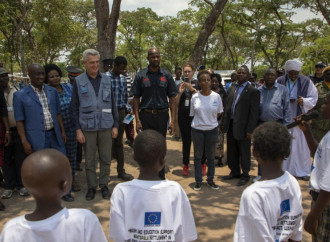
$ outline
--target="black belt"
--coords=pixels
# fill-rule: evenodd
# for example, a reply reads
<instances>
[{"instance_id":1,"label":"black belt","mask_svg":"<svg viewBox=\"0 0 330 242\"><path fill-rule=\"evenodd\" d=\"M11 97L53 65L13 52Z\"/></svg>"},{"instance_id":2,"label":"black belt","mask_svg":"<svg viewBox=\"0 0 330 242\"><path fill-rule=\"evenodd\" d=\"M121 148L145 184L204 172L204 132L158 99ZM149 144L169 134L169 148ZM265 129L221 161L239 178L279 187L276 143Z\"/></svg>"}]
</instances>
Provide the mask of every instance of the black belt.
<instances>
[{"instance_id":1,"label":"black belt","mask_svg":"<svg viewBox=\"0 0 330 242\"><path fill-rule=\"evenodd\" d=\"M50 132L54 131L54 128L47 130L46 131L46 132Z\"/></svg>"},{"instance_id":2,"label":"black belt","mask_svg":"<svg viewBox=\"0 0 330 242\"><path fill-rule=\"evenodd\" d=\"M118 110L125 110L125 108L118 108Z\"/></svg>"},{"instance_id":3,"label":"black belt","mask_svg":"<svg viewBox=\"0 0 330 242\"><path fill-rule=\"evenodd\" d=\"M169 110L166 108L164 109L144 109L141 111L151 112L149 113L156 114L162 112L166 112Z\"/></svg>"},{"instance_id":4,"label":"black belt","mask_svg":"<svg viewBox=\"0 0 330 242\"><path fill-rule=\"evenodd\" d=\"M319 193L312 190L310 190L310 193L314 202L316 202L316 201L318 197Z\"/></svg>"},{"instance_id":5,"label":"black belt","mask_svg":"<svg viewBox=\"0 0 330 242\"><path fill-rule=\"evenodd\" d=\"M11 127L10 130L13 131L17 131L17 128L15 127Z\"/></svg>"}]
</instances>

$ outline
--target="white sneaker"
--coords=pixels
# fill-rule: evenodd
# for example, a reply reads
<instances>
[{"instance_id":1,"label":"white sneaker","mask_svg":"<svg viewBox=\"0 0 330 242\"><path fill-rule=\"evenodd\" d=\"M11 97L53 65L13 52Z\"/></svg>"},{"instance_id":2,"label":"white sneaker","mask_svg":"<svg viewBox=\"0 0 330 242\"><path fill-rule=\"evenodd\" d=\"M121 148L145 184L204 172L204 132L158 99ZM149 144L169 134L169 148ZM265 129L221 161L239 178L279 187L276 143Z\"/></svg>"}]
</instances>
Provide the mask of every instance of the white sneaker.
<instances>
[{"instance_id":1,"label":"white sneaker","mask_svg":"<svg viewBox=\"0 0 330 242\"><path fill-rule=\"evenodd\" d=\"M22 187L22 188L18 190L18 191L21 197L22 196L29 196L30 195L28 191L27 191L25 187Z\"/></svg>"},{"instance_id":2,"label":"white sneaker","mask_svg":"<svg viewBox=\"0 0 330 242\"><path fill-rule=\"evenodd\" d=\"M8 199L12 197L13 191L14 190L8 189L6 191L5 189L1 197L1 198L6 199Z\"/></svg>"},{"instance_id":3,"label":"white sneaker","mask_svg":"<svg viewBox=\"0 0 330 242\"><path fill-rule=\"evenodd\" d=\"M261 176L258 176L252 180L254 181L252 182L256 182L260 180L261 178Z\"/></svg>"}]
</instances>

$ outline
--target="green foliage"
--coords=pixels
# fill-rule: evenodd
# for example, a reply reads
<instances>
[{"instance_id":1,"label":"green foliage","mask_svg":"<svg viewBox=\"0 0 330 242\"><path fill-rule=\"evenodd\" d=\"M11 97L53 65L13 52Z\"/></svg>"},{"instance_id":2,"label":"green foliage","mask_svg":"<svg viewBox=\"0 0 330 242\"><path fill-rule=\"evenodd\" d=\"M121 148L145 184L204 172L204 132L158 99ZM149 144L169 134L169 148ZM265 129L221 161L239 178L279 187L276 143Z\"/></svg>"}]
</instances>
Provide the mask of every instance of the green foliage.
<instances>
[{"instance_id":1,"label":"green foliage","mask_svg":"<svg viewBox=\"0 0 330 242\"><path fill-rule=\"evenodd\" d=\"M316 5L316 1L299 0L234 0L227 3L206 46L202 46L204 54L200 62L213 69L235 69L243 63L253 67L259 78L267 67L282 67L287 59L299 58L304 62L303 71L307 75L314 71L314 65L318 60L329 64L330 54L330 32L329 27L324 20L313 19L300 23L293 23L292 18L295 9L303 7L308 8L315 12L320 12L320 8ZM60 63L63 68L67 65L73 65L82 66L82 52L88 48L97 48L97 34L94 4L93 0L1 0L0 6L0 61L4 62L6 68L18 72L31 62L38 62L42 64L54 62ZM187 62L193 49L199 33L211 9L210 5L203 0L191 0L189 8L181 11L175 16L160 17L151 8L142 8L132 11L121 11L117 33L116 54L127 57L129 71L137 71L144 67L148 64L146 58L148 49L154 46L158 47L162 55L161 66L173 72L175 66L181 66ZM328 3L324 0L319 0L326 8ZM217 0L208 0L214 4Z\"/></svg>"}]
</instances>

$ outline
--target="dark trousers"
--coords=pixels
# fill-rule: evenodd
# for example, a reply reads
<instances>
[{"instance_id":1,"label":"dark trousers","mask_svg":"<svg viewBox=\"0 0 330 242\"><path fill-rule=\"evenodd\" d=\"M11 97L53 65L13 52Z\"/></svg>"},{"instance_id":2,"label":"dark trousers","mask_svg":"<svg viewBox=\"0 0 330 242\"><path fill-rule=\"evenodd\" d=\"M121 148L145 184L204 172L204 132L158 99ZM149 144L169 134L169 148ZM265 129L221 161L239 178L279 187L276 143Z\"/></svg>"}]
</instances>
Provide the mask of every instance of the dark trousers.
<instances>
[{"instance_id":1,"label":"dark trousers","mask_svg":"<svg viewBox=\"0 0 330 242\"><path fill-rule=\"evenodd\" d=\"M123 137L125 126L125 125L122 121L124 120L125 116L125 109L118 109L119 119L118 135L116 139L113 139L112 153L116 155L115 156L117 160L117 173L120 174L125 173L124 164L124 152L123 141Z\"/></svg>"},{"instance_id":2,"label":"dark trousers","mask_svg":"<svg viewBox=\"0 0 330 242\"><path fill-rule=\"evenodd\" d=\"M179 109L178 116L178 121L181 134L182 142L182 146L183 164L185 165L189 165L190 156L191 146L191 124L193 117L188 116L181 113Z\"/></svg>"},{"instance_id":3,"label":"dark trousers","mask_svg":"<svg viewBox=\"0 0 330 242\"><path fill-rule=\"evenodd\" d=\"M11 131L12 131L11 136L11 140L10 144L6 147L5 146L4 161L4 166L2 167L3 171L4 181L4 188L7 189L11 189L11 190L15 188L19 190L23 187L23 185L21 179L21 168L23 161L26 157L26 155L19 136L17 132L17 130L12 128Z\"/></svg>"},{"instance_id":4,"label":"dark trousers","mask_svg":"<svg viewBox=\"0 0 330 242\"><path fill-rule=\"evenodd\" d=\"M232 176L233 175L237 175L241 174L241 170L242 168L243 177L249 177L249 173L251 164L251 140L236 140L233 136L233 124L231 120L230 124L229 129L227 133L227 153L228 167L230 168Z\"/></svg>"},{"instance_id":5,"label":"dark trousers","mask_svg":"<svg viewBox=\"0 0 330 242\"><path fill-rule=\"evenodd\" d=\"M75 164L80 165L82 161L82 144L78 142L77 143L77 150L76 157L77 163Z\"/></svg>"},{"instance_id":6,"label":"dark trousers","mask_svg":"<svg viewBox=\"0 0 330 242\"><path fill-rule=\"evenodd\" d=\"M202 183L202 159L204 151L208 162L207 163L208 168L207 177L207 182L212 182L214 178L215 170L215 166L214 162L215 156L215 148L216 142L218 138L218 128L210 130L199 130L192 128L191 130L193 143L194 147L194 161L195 175L195 179L197 183Z\"/></svg>"},{"instance_id":7,"label":"dark trousers","mask_svg":"<svg viewBox=\"0 0 330 242\"><path fill-rule=\"evenodd\" d=\"M166 138L168 119L169 121L169 116L168 111L163 112L159 112L155 114L150 113L152 112L147 112L142 110L139 114L140 120L142 124L143 130L151 129L159 132ZM159 173L160 180L161 179L165 179L165 168L163 168Z\"/></svg>"}]
</instances>

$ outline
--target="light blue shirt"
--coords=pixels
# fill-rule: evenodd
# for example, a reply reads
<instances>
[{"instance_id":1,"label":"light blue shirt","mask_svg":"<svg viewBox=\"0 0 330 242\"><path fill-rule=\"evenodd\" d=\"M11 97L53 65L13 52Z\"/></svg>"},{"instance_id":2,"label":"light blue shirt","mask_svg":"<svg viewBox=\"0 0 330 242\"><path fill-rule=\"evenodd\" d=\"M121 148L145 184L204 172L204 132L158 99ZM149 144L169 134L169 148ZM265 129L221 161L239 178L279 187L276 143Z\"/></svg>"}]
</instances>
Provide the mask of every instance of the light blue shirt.
<instances>
[{"instance_id":1,"label":"light blue shirt","mask_svg":"<svg viewBox=\"0 0 330 242\"><path fill-rule=\"evenodd\" d=\"M246 86L249 82L247 81L241 85L237 84L236 85L236 88L234 94L235 97L235 93L238 92L237 95L236 99L234 100L234 104L233 109L231 115L231 119L233 119L235 111L235 107L238 100L242 92L245 88ZM235 84L233 84L231 85L235 85Z\"/></svg>"},{"instance_id":2,"label":"light blue shirt","mask_svg":"<svg viewBox=\"0 0 330 242\"><path fill-rule=\"evenodd\" d=\"M260 92L260 120L264 122L271 121L284 120L281 122L285 125L290 124L290 108L289 110L290 101L289 94L285 86L277 83L274 83L273 87L269 89L264 85L258 88Z\"/></svg>"}]
</instances>

